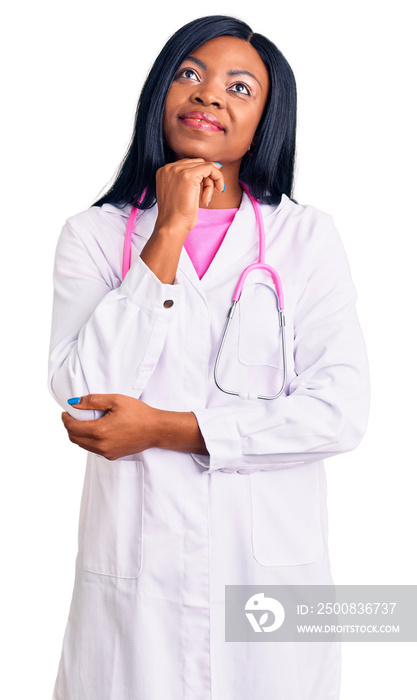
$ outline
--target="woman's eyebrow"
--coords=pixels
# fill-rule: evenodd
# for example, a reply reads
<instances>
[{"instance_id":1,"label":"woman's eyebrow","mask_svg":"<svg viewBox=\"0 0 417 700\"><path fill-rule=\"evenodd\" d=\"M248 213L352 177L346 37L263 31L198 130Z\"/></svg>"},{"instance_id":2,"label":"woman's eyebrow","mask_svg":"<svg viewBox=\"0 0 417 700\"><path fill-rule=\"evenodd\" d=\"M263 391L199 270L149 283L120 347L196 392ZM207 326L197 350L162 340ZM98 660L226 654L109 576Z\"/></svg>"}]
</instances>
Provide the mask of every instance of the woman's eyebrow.
<instances>
[{"instance_id":1,"label":"woman's eyebrow","mask_svg":"<svg viewBox=\"0 0 417 700\"><path fill-rule=\"evenodd\" d=\"M250 72L245 70L232 70L227 72L228 77L229 76L244 75L248 75L255 79L258 83L262 90L262 85L256 76ZM202 61L197 58L192 56L188 56L183 60L186 61L191 60L204 70L207 70L207 66Z\"/></svg>"},{"instance_id":2,"label":"woman's eyebrow","mask_svg":"<svg viewBox=\"0 0 417 700\"><path fill-rule=\"evenodd\" d=\"M199 59L192 56L189 56L184 59L184 62L190 60L194 62L204 70L207 70L207 66L201 61Z\"/></svg>"},{"instance_id":3,"label":"woman's eyebrow","mask_svg":"<svg viewBox=\"0 0 417 700\"><path fill-rule=\"evenodd\" d=\"M248 75L255 79L258 83L262 90L262 86L260 82L256 76L250 72L245 70L235 70L231 71L228 71L227 75L231 76L242 75Z\"/></svg>"}]
</instances>

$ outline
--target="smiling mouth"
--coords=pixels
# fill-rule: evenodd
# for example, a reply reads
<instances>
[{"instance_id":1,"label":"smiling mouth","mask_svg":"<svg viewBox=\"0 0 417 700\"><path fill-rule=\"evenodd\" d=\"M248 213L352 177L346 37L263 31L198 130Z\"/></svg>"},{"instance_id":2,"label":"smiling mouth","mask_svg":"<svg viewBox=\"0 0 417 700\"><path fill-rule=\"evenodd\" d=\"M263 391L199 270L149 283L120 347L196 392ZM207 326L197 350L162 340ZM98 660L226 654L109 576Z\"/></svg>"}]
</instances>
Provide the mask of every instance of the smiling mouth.
<instances>
[{"instance_id":1,"label":"smiling mouth","mask_svg":"<svg viewBox=\"0 0 417 700\"><path fill-rule=\"evenodd\" d=\"M213 132L225 131L219 121L215 119L212 115L204 114L196 112L191 112L179 116L180 121L186 126L197 129L205 131L215 131Z\"/></svg>"}]
</instances>

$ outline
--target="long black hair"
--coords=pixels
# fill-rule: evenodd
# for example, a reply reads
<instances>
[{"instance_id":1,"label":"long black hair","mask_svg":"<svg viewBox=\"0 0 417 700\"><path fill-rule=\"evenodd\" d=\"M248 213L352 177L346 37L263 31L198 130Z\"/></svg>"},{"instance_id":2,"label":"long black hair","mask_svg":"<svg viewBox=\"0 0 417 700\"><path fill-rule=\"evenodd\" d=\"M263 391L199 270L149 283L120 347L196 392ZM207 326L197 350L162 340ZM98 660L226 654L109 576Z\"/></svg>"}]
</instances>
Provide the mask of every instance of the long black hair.
<instances>
[{"instance_id":1,"label":"long black hair","mask_svg":"<svg viewBox=\"0 0 417 700\"><path fill-rule=\"evenodd\" d=\"M106 194L96 201L93 206L99 206L107 202L119 205L130 204L138 206L137 201L146 187L146 194L139 208L148 209L156 203L156 190L155 177L157 169L174 160L174 156L164 143L162 121L166 97L179 66L192 51L214 38L226 35L236 37L249 42L258 53L269 73L270 86L268 100L256 134L256 142L251 156L245 155L242 160L239 177L248 185L252 195L262 202L278 204L283 193L291 198L294 172L296 120L296 85L292 69L278 48L264 36L253 32L249 25L233 17L217 15L193 20L181 28L168 40L152 66L141 92L136 111L134 130L128 150L119 168L115 181Z\"/></svg>"}]
</instances>

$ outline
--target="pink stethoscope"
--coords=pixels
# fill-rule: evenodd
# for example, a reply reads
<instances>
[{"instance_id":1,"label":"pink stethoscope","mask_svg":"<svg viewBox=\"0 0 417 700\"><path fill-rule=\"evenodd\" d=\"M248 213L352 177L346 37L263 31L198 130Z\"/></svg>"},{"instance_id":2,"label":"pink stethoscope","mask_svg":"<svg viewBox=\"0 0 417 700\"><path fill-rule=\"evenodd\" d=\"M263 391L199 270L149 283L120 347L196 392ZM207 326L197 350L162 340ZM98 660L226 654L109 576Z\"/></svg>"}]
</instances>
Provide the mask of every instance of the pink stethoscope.
<instances>
[{"instance_id":1,"label":"pink stethoscope","mask_svg":"<svg viewBox=\"0 0 417 700\"><path fill-rule=\"evenodd\" d=\"M278 398L283 392L286 384L287 372L284 305L282 285L280 278L276 270L265 263L265 233L263 219L259 203L250 193L246 184L240 181L240 185L249 198L253 206L259 235L259 248L258 261L247 266L241 274L234 293L217 354L214 370L214 378L216 385L222 392L237 396L243 399L261 399L270 400ZM270 274L274 282L277 297L278 319L281 337L283 368L283 377L280 389L275 395L260 395L250 392L240 392L224 388L218 381L218 367L230 325L237 305L240 299L245 281L251 271L262 269ZM124 279L130 267L131 257L132 235L138 208L133 207L128 220L124 244L122 267L122 278ZM145 193L144 192L139 201L140 205Z\"/></svg>"}]
</instances>

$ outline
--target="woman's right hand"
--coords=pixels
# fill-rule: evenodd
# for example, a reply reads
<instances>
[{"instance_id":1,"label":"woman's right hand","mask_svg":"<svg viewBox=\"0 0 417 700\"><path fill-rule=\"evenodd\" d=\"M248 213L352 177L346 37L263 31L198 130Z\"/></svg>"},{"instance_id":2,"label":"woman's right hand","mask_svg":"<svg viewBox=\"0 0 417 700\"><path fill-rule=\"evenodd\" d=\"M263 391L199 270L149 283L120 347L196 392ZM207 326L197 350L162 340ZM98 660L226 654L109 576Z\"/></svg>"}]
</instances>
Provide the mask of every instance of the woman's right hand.
<instances>
[{"instance_id":1,"label":"woman's right hand","mask_svg":"<svg viewBox=\"0 0 417 700\"><path fill-rule=\"evenodd\" d=\"M156 174L156 193L158 209L158 216L155 227L156 231L165 227L170 230L186 237L191 229L196 225L199 207L205 206L210 202L215 188L222 193L224 188L224 180L221 170L222 166L218 163L206 161L200 158L190 159L186 158L170 163L160 168Z\"/></svg>"},{"instance_id":2,"label":"woman's right hand","mask_svg":"<svg viewBox=\"0 0 417 700\"><path fill-rule=\"evenodd\" d=\"M189 232L196 225L199 207L207 205L211 199L215 189L223 193L225 184L220 164L197 159L182 159L164 166L156 172L156 191L158 210L158 214L153 233L145 245L141 253L141 258L161 282L170 284L174 283L182 247Z\"/></svg>"}]
</instances>

